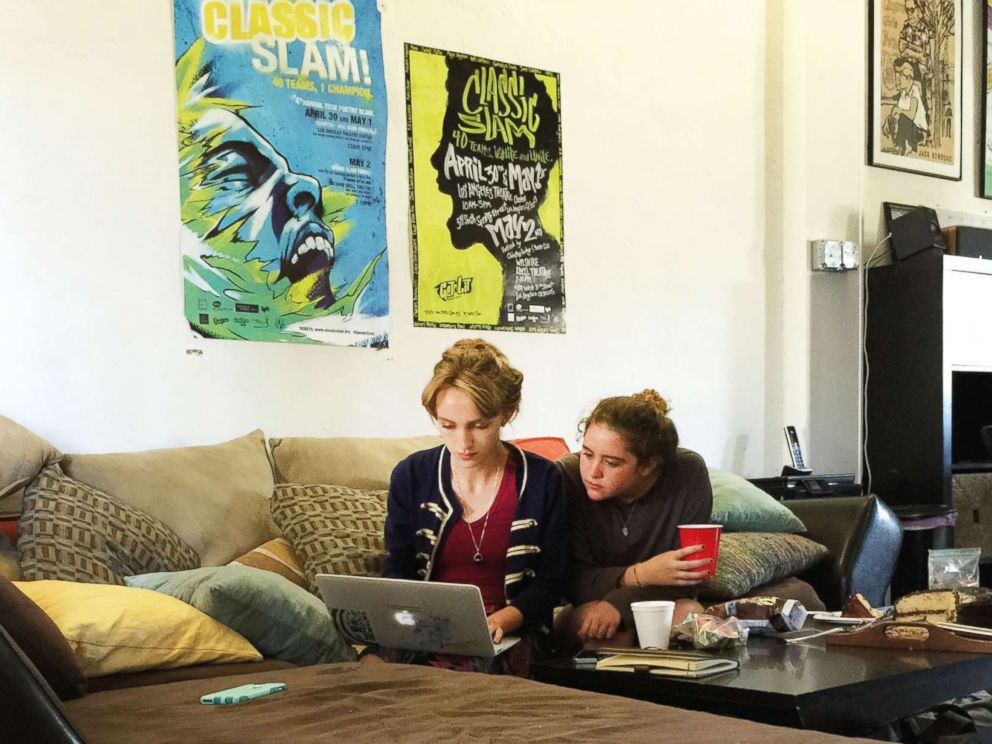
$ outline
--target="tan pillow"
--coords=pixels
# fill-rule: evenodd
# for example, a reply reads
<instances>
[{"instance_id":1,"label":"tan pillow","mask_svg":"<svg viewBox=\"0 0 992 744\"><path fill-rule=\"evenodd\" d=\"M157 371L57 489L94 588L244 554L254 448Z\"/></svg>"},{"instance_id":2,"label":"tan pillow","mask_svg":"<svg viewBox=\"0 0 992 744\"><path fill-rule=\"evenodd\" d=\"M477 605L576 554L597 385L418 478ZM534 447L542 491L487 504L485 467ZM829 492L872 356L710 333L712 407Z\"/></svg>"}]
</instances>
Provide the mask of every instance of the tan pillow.
<instances>
[{"instance_id":1,"label":"tan pillow","mask_svg":"<svg viewBox=\"0 0 992 744\"><path fill-rule=\"evenodd\" d=\"M434 435L404 438L308 438L304 437L274 438L269 440L273 458L277 483L310 484L333 484L364 489L388 489L391 472L400 461L414 452L440 445L440 438Z\"/></svg>"},{"instance_id":2,"label":"tan pillow","mask_svg":"<svg viewBox=\"0 0 992 744\"><path fill-rule=\"evenodd\" d=\"M232 561L229 565L239 565L276 573L291 581L304 589L308 588L303 569L298 560L289 541L284 538L276 538L265 543Z\"/></svg>"},{"instance_id":3,"label":"tan pillow","mask_svg":"<svg viewBox=\"0 0 992 744\"><path fill-rule=\"evenodd\" d=\"M367 491L336 485L283 485L276 486L272 502L273 517L302 563L310 591L320 596L315 577L320 573L366 576L381 576L384 570L386 553L384 535L387 491Z\"/></svg>"},{"instance_id":4,"label":"tan pillow","mask_svg":"<svg viewBox=\"0 0 992 744\"><path fill-rule=\"evenodd\" d=\"M0 512L9 511L19 511L23 488L39 474L45 465L59 462L62 456L60 452L45 440L6 417L0 415Z\"/></svg>"},{"instance_id":5,"label":"tan pillow","mask_svg":"<svg viewBox=\"0 0 992 744\"><path fill-rule=\"evenodd\" d=\"M263 433L258 429L248 435L217 445L110 454L65 455L62 468L66 474L136 507L166 524L199 554L203 566L221 565L278 535L270 516L269 501L274 485Z\"/></svg>"}]
</instances>

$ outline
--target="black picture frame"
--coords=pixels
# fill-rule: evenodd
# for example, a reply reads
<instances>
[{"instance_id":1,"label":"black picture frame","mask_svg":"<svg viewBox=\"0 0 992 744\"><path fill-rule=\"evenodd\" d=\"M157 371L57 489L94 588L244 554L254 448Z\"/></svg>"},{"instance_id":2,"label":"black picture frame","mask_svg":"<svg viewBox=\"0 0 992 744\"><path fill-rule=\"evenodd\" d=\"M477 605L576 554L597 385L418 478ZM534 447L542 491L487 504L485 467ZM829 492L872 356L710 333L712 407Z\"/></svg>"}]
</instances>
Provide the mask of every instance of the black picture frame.
<instances>
[{"instance_id":1,"label":"black picture frame","mask_svg":"<svg viewBox=\"0 0 992 744\"><path fill-rule=\"evenodd\" d=\"M872 166L958 181L962 179L962 85L963 63L962 23L963 0L871 0L869 7L869 59L867 163Z\"/></svg>"},{"instance_id":2,"label":"black picture frame","mask_svg":"<svg viewBox=\"0 0 992 744\"><path fill-rule=\"evenodd\" d=\"M988 1L980 4L981 9L982 43L981 41L984 77L982 85L982 119L980 153L980 164L978 196L982 198L992 199L992 154L989 141L990 130L989 123L990 110L989 97L991 91L989 75L992 70L992 60L989 49L990 29L992 22L992 5Z\"/></svg>"}]
</instances>

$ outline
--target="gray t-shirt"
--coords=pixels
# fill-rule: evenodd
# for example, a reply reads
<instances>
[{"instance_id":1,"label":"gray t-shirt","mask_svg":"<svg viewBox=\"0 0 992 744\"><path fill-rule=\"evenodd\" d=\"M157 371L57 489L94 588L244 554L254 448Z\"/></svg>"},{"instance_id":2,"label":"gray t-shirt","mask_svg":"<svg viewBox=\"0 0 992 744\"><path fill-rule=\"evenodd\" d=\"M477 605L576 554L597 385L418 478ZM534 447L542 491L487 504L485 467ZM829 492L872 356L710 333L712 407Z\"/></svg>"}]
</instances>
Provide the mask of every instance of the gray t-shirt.
<instances>
[{"instance_id":1,"label":"gray t-shirt","mask_svg":"<svg viewBox=\"0 0 992 744\"><path fill-rule=\"evenodd\" d=\"M632 601L696 597L696 587L635 587L617 588L617 583L627 567L664 552L680 548L677 525L707 523L711 521L712 491L707 469L701 456L689 450L679 449L672 461L664 464L656 481L644 496L627 505L615 498L597 502L589 499L581 480L578 454L570 453L557 462L562 473L568 513L569 535L569 563L568 596L573 605L599 600L609 601L621 614L627 627L633 627Z\"/></svg>"}]
</instances>

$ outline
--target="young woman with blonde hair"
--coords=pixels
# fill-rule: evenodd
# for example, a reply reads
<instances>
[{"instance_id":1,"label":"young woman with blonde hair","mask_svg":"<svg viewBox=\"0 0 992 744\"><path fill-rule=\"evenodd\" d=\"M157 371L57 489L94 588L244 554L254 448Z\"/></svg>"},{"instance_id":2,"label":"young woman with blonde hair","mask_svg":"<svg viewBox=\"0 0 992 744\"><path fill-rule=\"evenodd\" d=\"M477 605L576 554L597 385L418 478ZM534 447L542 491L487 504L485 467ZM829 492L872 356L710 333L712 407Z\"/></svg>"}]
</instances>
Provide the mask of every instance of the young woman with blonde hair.
<instances>
[{"instance_id":1,"label":"young woman with blonde hair","mask_svg":"<svg viewBox=\"0 0 992 744\"><path fill-rule=\"evenodd\" d=\"M481 590L491 633L497 642L506 634L550 629L552 611L563 595L566 566L566 526L561 494L561 480L554 463L501 440L500 431L519 411L523 376L496 347L480 339L463 339L444 352L422 394L423 405L437 425L442 445L410 455L394 469L390 485L385 533L387 551L386 576L477 585ZM522 642L507 660L514 674L528 662L520 655L533 646Z\"/></svg>"}]
</instances>

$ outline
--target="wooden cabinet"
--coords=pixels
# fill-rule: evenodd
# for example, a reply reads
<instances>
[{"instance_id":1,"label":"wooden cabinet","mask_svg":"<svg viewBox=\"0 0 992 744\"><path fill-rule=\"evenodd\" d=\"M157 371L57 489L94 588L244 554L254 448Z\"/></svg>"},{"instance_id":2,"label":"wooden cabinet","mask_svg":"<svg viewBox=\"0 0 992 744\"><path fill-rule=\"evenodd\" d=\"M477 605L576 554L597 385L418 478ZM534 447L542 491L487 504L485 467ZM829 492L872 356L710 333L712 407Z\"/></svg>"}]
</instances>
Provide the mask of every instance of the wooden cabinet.
<instances>
[{"instance_id":1,"label":"wooden cabinet","mask_svg":"<svg viewBox=\"0 0 992 744\"><path fill-rule=\"evenodd\" d=\"M951 504L951 474L956 470L992 469L979 438L980 424L992 424L992 261L945 255L933 252L867 271L865 369L866 378L865 419L866 464L863 481L889 504Z\"/></svg>"}]
</instances>

